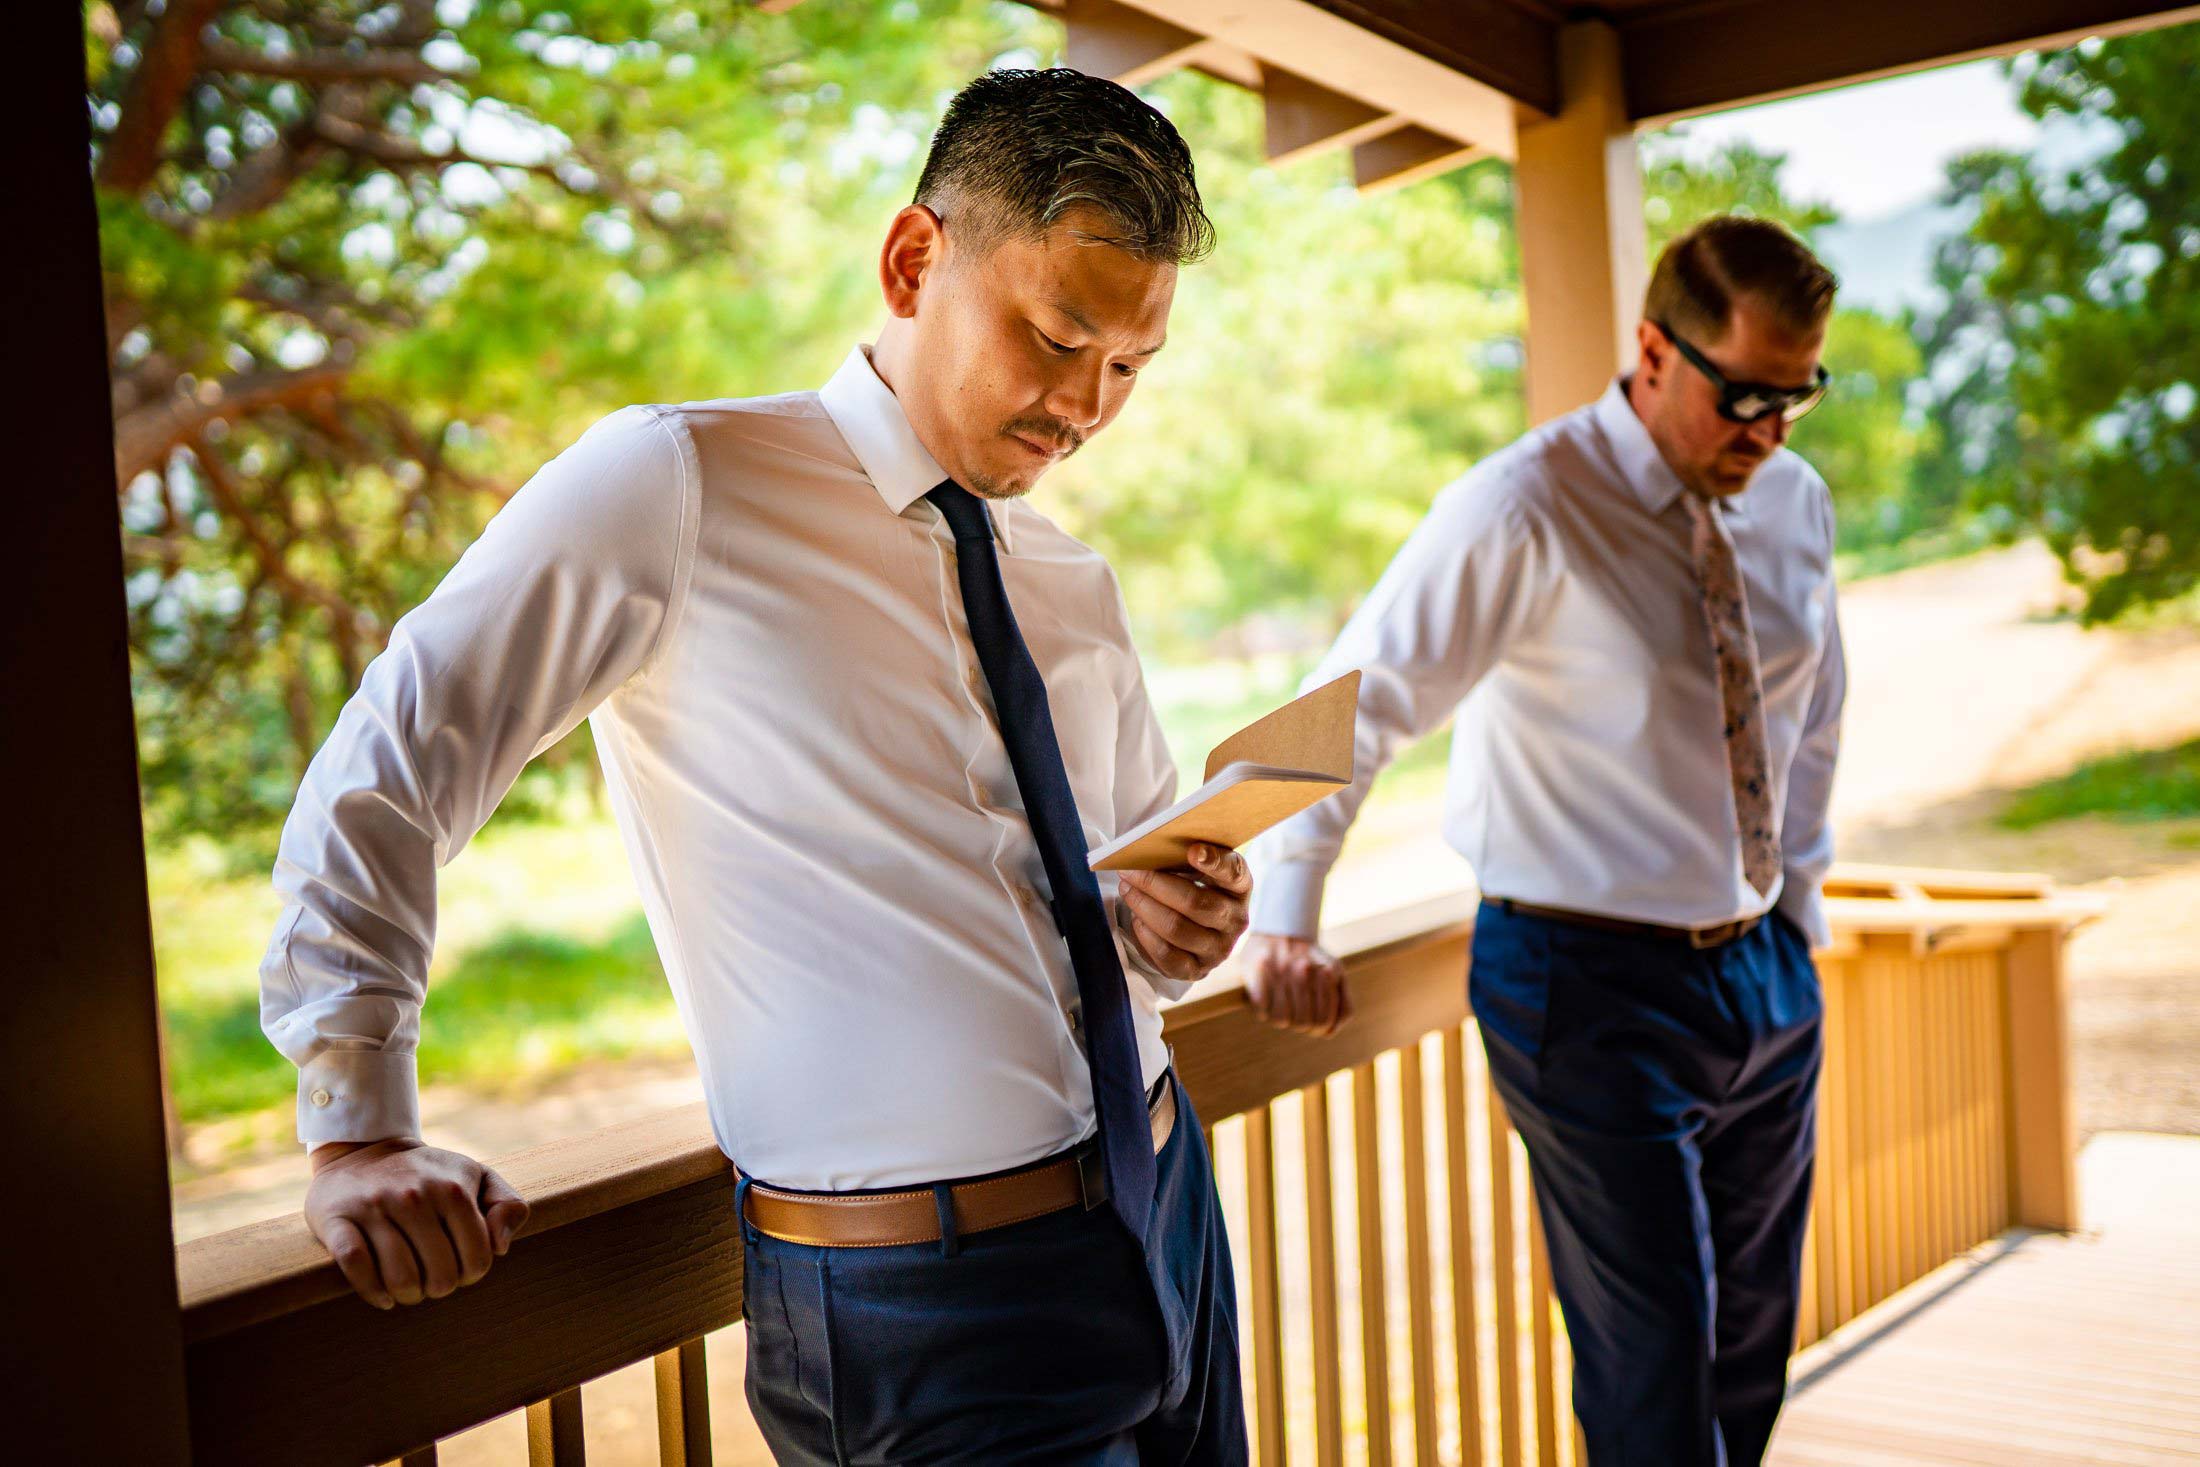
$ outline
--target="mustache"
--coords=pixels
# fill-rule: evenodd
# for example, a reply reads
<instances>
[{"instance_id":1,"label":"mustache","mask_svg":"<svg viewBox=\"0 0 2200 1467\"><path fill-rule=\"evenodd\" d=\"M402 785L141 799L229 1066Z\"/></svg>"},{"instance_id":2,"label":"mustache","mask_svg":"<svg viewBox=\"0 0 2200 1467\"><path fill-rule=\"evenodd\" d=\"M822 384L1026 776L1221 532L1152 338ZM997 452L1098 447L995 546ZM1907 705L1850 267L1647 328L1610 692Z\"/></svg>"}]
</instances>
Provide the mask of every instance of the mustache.
<instances>
[{"instance_id":1,"label":"mustache","mask_svg":"<svg viewBox=\"0 0 2200 1467\"><path fill-rule=\"evenodd\" d=\"M1048 417L1026 417L1010 420L1003 428L1003 433L1023 436L1048 447L1059 449L1065 456L1080 449L1086 437L1069 425Z\"/></svg>"}]
</instances>

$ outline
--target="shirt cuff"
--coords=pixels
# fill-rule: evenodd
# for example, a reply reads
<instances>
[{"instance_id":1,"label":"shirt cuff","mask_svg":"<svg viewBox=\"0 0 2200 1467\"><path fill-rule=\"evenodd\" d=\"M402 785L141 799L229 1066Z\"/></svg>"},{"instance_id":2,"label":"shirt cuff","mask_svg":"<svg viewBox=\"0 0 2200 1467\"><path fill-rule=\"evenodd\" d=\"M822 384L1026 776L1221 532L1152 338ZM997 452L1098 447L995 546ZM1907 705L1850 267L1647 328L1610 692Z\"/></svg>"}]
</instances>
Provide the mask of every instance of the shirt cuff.
<instances>
[{"instance_id":1,"label":"shirt cuff","mask_svg":"<svg viewBox=\"0 0 2200 1467\"><path fill-rule=\"evenodd\" d=\"M1257 873L1250 908L1249 929L1252 933L1309 939L1317 939L1328 867L1325 863L1288 859Z\"/></svg>"},{"instance_id":2,"label":"shirt cuff","mask_svg":"<svg viewBox=\"0 0 2200 1467\"><path fill-rule=\"evenodd\" d=\"M325 1142L370 1142L397 1137L420 1138L416 1054L411 1051L363 1050L328 1050L299 1067L297 1125L299 1140L309 1148Z\"/></svg>"},{"instance_id":3,"label":"shirt cuff","mask_svg":"<svg viewBox=\"0 0 2200 1467\"><path fill-rule=\"evenodd\" d=\"M1129 913L1119 894L1111 893L1107 898L1121 960L1128 970L1137 974L1153 991L1158 998L1171 1001L1182 998L1194 985L1194 981L1172 977L1154 966L1132 933Z\"/></svg>"},{"instance_id":4,"label":"shirt cuff","mask_svg":"<svg viewBox=\"0 0 2200 1467\"><path fill-rule=\"evenodd\" d=\"M1816 881L1800 882L1791 877L1786 882L1777 906L1801 931L1815 952L1831 946L1831 932L1822 890Z\"/></svg>"}]
</instances>

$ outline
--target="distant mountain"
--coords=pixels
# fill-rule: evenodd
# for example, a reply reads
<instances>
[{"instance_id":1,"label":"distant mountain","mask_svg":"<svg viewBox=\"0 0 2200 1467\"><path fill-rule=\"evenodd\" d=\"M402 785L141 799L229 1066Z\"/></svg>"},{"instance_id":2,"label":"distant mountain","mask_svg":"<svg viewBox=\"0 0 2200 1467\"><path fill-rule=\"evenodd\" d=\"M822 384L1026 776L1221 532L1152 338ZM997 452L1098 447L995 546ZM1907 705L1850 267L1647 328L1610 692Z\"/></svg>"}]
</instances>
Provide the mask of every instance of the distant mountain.
<instances>
[{"instance_id":1,"label":"distant mountain","mask_svg":"<svg viewBox=\"0 0 2200 1467\"><path fill-rule=\"evenodd\" d=\"M1974 205L1944 205L1928 198L1874 218L1842 221L1816 231L1816 247L1841 280L1840 301L1892 314L1906 305L1932 305L1937 297L1930 280L1932 248L1939 238L1968 228ZM2059 115L2040 122L2029 150L2034 168L2052 175L2065 170L2080 169L2118 139L2112 124L2088 125Z\"/></svg>"},{"instance_id":2,"label":"distant mountain","mask_svg":"<svg viewBox=\"0 0 2200 1467\"><path fill-rule=\"evenodd\" d=\"M1928 199L1874 219L1838 222L1815 232L1817 250L1840 279L1840 303L1865 306L1891 316L1906 306L1927 306L1936 300L1931 281L1932 250L1939 238L1967 229L1972 211L1969 205L1942 205Z\"/></svg>"}]
</instances>

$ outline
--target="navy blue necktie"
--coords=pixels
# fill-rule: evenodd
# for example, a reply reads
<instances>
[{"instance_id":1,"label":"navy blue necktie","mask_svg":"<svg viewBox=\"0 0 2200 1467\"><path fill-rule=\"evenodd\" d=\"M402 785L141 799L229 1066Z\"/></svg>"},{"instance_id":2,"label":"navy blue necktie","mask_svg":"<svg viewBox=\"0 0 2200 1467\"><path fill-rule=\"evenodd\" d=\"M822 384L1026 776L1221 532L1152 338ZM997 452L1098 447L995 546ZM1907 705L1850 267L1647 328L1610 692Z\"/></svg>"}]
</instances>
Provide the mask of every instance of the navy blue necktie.
<instances>
[{"instance_id":1,"label":"navy blue necktie","mask_svg":"<svg viewBox=\"0 0 2200 1467\"><path fill-rule=\"evenodd\" d=\"M970 633L993 698L998 723L1051 889L1055 918L1068 947L1083 1009L1083 1030L1110 1204L1138 1239L1144 1240L1153 1205L1156 1171L1145 1092L1126 984L1102 894L1088 863L1082 827L1054 728L1044 683L1019 632L999 569L987 510L983 502L950 479L926 494L952 528L957 548L958 577Z\"/></svg>"}]
</instances>

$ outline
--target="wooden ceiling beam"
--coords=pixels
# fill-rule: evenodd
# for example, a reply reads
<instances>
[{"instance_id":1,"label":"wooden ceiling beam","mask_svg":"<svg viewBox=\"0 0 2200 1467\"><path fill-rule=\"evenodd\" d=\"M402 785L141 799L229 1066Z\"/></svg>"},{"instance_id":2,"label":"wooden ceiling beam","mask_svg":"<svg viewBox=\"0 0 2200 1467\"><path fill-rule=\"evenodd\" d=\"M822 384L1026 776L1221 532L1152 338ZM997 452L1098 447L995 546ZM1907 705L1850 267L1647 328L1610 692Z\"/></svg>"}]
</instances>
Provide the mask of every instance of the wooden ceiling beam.
<instances>
[{"instance_id":1,"label":"wooden ceiling beam","mask_svg":"<svg viewBox=\"0 0 2200 1467\"><path fill-rule=\"evenodd\" d=\"M1996 0L1991 4L1920 4L1915 0L1845 0L1841 5L1797 5L1794 0L1740 0L1729 5L1669 4L1616 12L1629 112L1638 125L1654 125L1698 113L2022 50L2066 45L2088 36L2117 34L2200 19L2200 5L2167 6L2147 0Z\"/></svg>"},{"instance_id":2,"label":"wooden ceiling beam","mask_svg":"<svg viewBox=\"0 0 2200 1467\"><path fill-rule=\"evenodd\" d=\"M1135 9L1184 32L1222 42L1256 58L1264 68L1279 68L1326 89L1449 138L1469 140L1494 155L1512 157L1522 100L1414 47L1394 24L1389 35L1340 13L1344 0L1122 0L1122 8ZM1502 0L1464 0L1475 12L1487 5L1511 11ZM1549 56L1555 77L1555 28L1549 28ZM1408 7L1434 14L1445 6ZM1556 98L1555 81L1546 96Z\"/></svg>"},{"instance_id":3,"label":"wooden ceiling beam","mask_svg":"<svg viewBox=\"0 0 2200 1467\"><path fill-rule=\"evenodd\" d=\"M1398 115L1337 92L1281 67L1264 67L1262 85L1265 114L1266 155L1270 163L1278 166L1336 148L1349 147L1396 128L1406 121Z\"/></svg>"},{"instance_id":4,"label":"wooden ceiling beam","mask_svg":"<svg viewBox=\"0 0 2200 1467\"><path fill-rule=\"evenodd\" d=\"M1193 64L1208 45L1209 37L1148 12L1109 0L1071 0L1061 11L1067 30L1065 61L1073 69L1135 87Z\"/></svg>"},{"instance_id":5,"label":"wooden ceiling beam","mask_svg":"<svg viewBox=\"0 0 2200 1467\"><path fill-rule=\"evenodd\" d=\"M1410 123L1352 147L1354 186L1365 195L1400 187L1453 169L1487 155L1487 150Z\"/></svg>"},{"instance_id":6,"label":"wooden ceiling beam","mask_svg":"<svg viewBox=\"0 0 2200 1467\"><path fill-rule=\"evenodd\" d=\"M1263 84L1264 69L1258 59L1243 50L1220 40L1211 39L1196 52L1188 68L1252 91L1261 91Z\"/></svg>"},{"instance_id":7,"label":"wooden ceiling beam","mask_svg":"<svg viewBox=\"0 0 2200 1467\"><path fill-rule=\"evenodd\" d=\"M1320 10L1400 45L1494 89L1543 115L1555 114L1559 107L1557 23L1518 0L1311 0Z\"/></svg>"}]
</instances>

